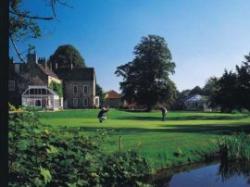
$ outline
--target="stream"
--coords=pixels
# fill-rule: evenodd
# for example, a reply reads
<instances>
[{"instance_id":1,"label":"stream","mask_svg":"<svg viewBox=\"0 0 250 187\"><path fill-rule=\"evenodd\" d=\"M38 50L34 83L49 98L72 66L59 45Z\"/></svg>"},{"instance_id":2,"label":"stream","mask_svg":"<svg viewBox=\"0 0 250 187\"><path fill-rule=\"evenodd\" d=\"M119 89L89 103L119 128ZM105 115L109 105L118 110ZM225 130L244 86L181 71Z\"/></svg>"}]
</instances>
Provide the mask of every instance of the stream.
<instances>
[{"instance_id":1,"label":"stream","mask_svg":"<svg viewBox=\"0 0 250 187\"><path fill-rule=\"evenodd\" d=\"M153 177L152 182L156 187L215 187L250 187L250 162L244 163L234 163L222 164L218 163L199 164L163 170L160 171Z\"/></svg>"}]
</instances>

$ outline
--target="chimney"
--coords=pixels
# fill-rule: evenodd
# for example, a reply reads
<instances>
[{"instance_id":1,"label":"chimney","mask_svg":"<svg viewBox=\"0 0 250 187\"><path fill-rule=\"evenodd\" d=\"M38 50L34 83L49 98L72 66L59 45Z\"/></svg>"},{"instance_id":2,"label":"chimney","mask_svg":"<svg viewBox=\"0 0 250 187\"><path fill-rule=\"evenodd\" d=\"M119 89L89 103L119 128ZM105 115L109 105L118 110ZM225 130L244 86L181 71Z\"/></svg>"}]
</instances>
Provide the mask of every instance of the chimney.
<instances>
[{"instance_id":1,"label":"chimney","mask_svg":"<svg viewBox=\"0 0 250 187\"><path fill-rule=\"evenodd\" d=\"M33 54L29 48L27 56L27 63L38 63L36 52L34 49Z\"/></svg>"},{"instance_id":2,"label":"chimney","mask_svg":"<svg viewBox=\"0 0 250 187\"><path fill-rule=\"evenodd\" d=\"M20 64L16 63L14 63L14 66L15 72L19 74L20 72Z\"/></svg>"}]
</instances>

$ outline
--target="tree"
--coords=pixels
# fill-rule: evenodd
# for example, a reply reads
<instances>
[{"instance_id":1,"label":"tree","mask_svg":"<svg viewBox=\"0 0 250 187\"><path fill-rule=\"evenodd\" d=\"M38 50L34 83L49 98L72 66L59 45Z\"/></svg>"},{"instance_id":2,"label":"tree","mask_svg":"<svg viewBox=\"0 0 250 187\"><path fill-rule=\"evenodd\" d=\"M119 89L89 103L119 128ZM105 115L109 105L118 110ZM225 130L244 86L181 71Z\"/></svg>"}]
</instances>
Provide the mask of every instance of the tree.
<instances>
[{"instance_id":1,"label":"tree","mask_svg":"<svg viewBox=\"0 0 250 187\"><path fill-rule=\"evenodd\" d=\"M222 77L218 80L213 97L212 98L213 103L217 104L218 105L222 108L222 111L224 111L228 112L233 110L234 109L240 110L244 108L250 110L250 52L249 55L248 55L245 56L246 61L240 66L236 65L236 72L229 71L229 72L226 70Z\"/></svg>"},{"instance_id":2,"label":"tree","mask_svg":"<svg viewBox=\"0 0 250 187\"><path fill-rule=\"evenodd\" d=\"M57 48L53 55L50 56L49 63L52 65L53 69L56 73L60 73L61 70L69 70L73 67L70 66L78 67L77 68L81 67L85 67L85 63L83 58L78 50L73 46L69 44L65 45L62 45Z\"/></svg>"},{"instance_id":3,"label":"tree","mask_svg":"<svg viewBox=\"0 0 250 187\"><path fill-rule=\"evenodd\" d=\"M173 101L175 97L176 89L175 84L170 80L169 75L174 73L175 64L172 60L172 57L164 38L156 35L149 35L142 38L140 43L134 47L134 52L135 58L130 62L126 64L119 66L115 72L116 75L123 77L123 81L119 84L122 91L123 99L132 102L130 101L146 106L148 112L159 102L168 104Z\"/></svg>"},{"instance_id":4,"label":"tree","mask_svg":"<svg viewBox=\"0 0 250 187\"><path fill-rule=\"evenodd\" d=\"M104 93L102 87L98 84L96 84L96 95L99 96L100 102L100 106L102 106L104 102Z\"/></svg>"},{"instance_id":5,"label":"tree","mask_svg":"<svg viewBox=\"0 0 250 187\"><path fill-rule=\"evenodd\" d=\"M237 98L238 83L237 80L237 74L231 71L229 71L225 70L225 71L221 78L219 79L218 84L218 88L216 91L214 99L215 103L216 103L220 106L221 106L222 111L227 112L232 111L232 110L237 108L238 110L240 107Z\"/></svg>"},{"instance_id":6,"label":"tree","mask_svg":"<svg viewBox=\"0 0 250 187\"><path fill-rule=\"evenodd\" d=\"M189 96L193 96L197 94L202 95L203 93L202 89L198 86L196 86L190 91Z\"/></svg>"},{"instance_id":7,"label":"tree","mask_svg":"<svg viewBox=\"0 0 250 187\"><path fill-rule=\"evenodd\" d=\"M208 79L204 87L203 86L203 90L204 96L205 94L208 98L209 102L211 106L212 107L216 107L217 105L216 101L215 100L215 96L219 89L219 81L218 83L219 79L216 77L212 77Z\"/></svg>"},{"instance_id":8,"label":"tree","mask_svg":"<svg viewBox=\"0 0 250 187\"><path fill-rule=\"evenodd\" d=\"M240 66L237 65L236 68L238 83L239 88L238 86L237 96L239 103L239 105L243 108L245 108L250 109L250 52L249 55L246 55L245 58L247 60L242 62L244 63Z\"/></svg>"},{"instance_id":9,"label":"tree","mask_svg":"<svg viewBox=\"0 0 250 187\"><path fill-rule=\"evenodd\" d=\"M19 50L16 43L22 41L22 39L31 38L37 38L41 37L41 30L39 25L39 21L47 21L52 20L56 17L56 13L55 8L56 4L62 4L68 6L63 0L46 0L45 2L49 3L49 4L51 8L51 13L52 14L43 16L39 15L34 15L28 10L23 8L23 3L24 5L25 1L19 0L10 0L9 3L9 39L12 46L17 54L19 58L22 62L25 62L20 51Z\"/></svg>"},{"instance_id":10,"label":"tree","mask_svg":"<svg viewBox=\"0 0 250 187\"><path fill-rule=\"evenodd\" d=\"M188 90L184 90L180 92L177 92L176 100L175 101L173 107L173 109L178 110L184 110L185 108L185 104L186 98L187 100L190 96L190 94L191 90L187 89Z\"/></svg>"}]
</instances>

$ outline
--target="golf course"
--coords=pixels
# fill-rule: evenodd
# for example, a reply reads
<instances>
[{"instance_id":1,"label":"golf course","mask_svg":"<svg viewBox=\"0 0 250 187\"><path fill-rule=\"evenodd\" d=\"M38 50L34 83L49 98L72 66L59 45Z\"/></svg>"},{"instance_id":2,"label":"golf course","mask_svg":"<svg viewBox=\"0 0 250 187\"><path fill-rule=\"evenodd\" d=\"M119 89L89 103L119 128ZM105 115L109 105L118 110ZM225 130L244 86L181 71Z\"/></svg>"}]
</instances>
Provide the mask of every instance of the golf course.
<instances>
[{"instance_id":1,"label":"golf course","mask_svg":"<svg viewBox=\"0 0 250 187\"><path fill-rule=\"evenodd\" d=\"M193 112L178 112L170 111L167 115L166 121L161 121L161 111L143 112L131 112L112 109L107 113L107 120L100 124L97 118L98 109L80 109L78 110L67 110L55 112L39 112L40 120L45 127L55 129L66 128L65 133L61 136L70 136L70 129L76 129L87 136L91 136L101 132L105 132L105 136L102 145L102 149L108 153L119 151L135 150L145 158L153 169L157 169L169 167L196 162L204 161L206 155L208 156L216 151L218 140L220 137L230 135L241 132L250 132L250 117L249 113L231 113Z\"/></svg>"}]
</instances>

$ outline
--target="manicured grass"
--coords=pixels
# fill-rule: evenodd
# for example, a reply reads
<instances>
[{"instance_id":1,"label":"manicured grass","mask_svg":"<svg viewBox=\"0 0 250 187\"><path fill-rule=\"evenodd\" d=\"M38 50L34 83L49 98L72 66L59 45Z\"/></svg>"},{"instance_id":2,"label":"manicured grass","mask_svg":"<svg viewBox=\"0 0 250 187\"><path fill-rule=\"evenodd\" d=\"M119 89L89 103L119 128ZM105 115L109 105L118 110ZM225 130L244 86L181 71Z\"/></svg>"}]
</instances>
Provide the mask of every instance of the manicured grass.
<instances>
[{"instance_id":1,"label":"manicured grass","mask_svg":"<svg viewBox=\"0 0 250 187\"><path fill-rule=\"evenodd\" d=\"M242 131L250 132L250 114L231 114L213 113L191 112L169 112L166 121L161 121L161 112L155 111L150 113L138 112L128 112L111 109L108 114L108 119L101 124L96 117L98 112L95 108L90 110L67 110L60 112L40 112L41 122L50 126L56 129L65 126L69 128L68 136L70 133L70 128L77 128L82 133L89 135L94 134L97 129L108 129L108 135L103 144L103 149L108 152L119 151L119 137L121 150L127 150L134 149L141 153L148 161L153 169L183 164L190 162L195 162L204 159L203 154L214 151L217 140L220 136Z\"/></svg>"}]
</instances>

